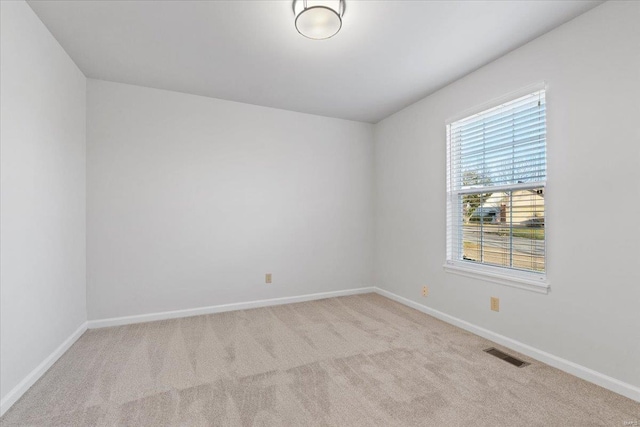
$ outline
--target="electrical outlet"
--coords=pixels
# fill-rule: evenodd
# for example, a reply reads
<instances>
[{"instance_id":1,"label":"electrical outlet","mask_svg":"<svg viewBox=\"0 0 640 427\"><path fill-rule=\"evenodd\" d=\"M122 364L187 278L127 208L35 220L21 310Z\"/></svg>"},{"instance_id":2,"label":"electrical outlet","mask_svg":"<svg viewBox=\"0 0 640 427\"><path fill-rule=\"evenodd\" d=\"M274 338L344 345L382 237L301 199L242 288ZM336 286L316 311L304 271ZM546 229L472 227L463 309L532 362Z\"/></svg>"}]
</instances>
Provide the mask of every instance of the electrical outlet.
<instances>
[{"instance_id":1,"label":"electrical outlet","mask_svg":"<svg viewBox=\"0 0 640 427\"><path fill-rule=\"evenodd\" d=\"M429 292L429 288L427 286L423 286L422 289L422 295L423 297L427 297Z\"/></svg>"},{"instance_id":2,"label":"electrical outlet","mask_svg":"<svg viewBox=\"0 0 640 427\"><path fill-rule=\"evenodd\" d=\"M272 275L271 273L267 273L266 275L265 273L265 283L269 284L272 283Z\"/></svg>"},{"instance_id":3,"label":"electrical outlet","mask_svg":"<svg viewBox=\"0 0 640 427\"><path fill-rule=\"evenodd\" d=\"M492 311L500 312L499 311L499 298L495 297L491 297L491 302L490 306Z\"/></svg>"}]
</instances>

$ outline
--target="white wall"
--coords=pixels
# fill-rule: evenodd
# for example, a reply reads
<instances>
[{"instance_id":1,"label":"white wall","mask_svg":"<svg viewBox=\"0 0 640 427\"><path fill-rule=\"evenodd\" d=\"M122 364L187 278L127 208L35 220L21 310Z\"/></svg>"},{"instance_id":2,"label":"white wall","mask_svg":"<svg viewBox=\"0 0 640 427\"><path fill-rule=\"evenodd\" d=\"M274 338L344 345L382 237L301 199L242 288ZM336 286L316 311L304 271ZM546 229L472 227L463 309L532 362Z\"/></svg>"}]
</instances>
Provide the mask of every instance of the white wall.
<instances>
[{"instance_id":1,"label":"white wall","mask_svg":"<svg viewBox=\"0 0 640 427\"><path fill-rule=\"evenodd\" d=\"M411 300L634 385L640 387L640 217L640 2L608 2L375 125L376 234L375 285ZM450 117L532 83L547 81L548 157L547 222L548 275L552 293L544 295L443 272L445 253L445 121ZM489 311L489 296L501 298L500 313ZM419 296L423 284L431 287L429 298Z\"/></svg>"},{"instance_id":2,"label":"white wall","mask_svg":"<svg viewBox=\"0 0 640 427\"><path fill-rule=\"evenodd\" d=\"M373 247L372 125L90 79L87 100L87 152L88 172L87 227L88 311L91 320L371 286ZM273 284L264 284L264 273L273 273Z\"/></svg>"},{"instance_id":3,"label":"white wall","mask_svg":"<svg viewBox=\"0 0 640 427\"><path fill-rule=\"evenodd\" d=\"M26 3L1 1L1 69L0 134L1 174L0 313L0 391L4 408L11 391L86 321L85 252L85 123L86 79Z\"/></svg>"}]
</instances>

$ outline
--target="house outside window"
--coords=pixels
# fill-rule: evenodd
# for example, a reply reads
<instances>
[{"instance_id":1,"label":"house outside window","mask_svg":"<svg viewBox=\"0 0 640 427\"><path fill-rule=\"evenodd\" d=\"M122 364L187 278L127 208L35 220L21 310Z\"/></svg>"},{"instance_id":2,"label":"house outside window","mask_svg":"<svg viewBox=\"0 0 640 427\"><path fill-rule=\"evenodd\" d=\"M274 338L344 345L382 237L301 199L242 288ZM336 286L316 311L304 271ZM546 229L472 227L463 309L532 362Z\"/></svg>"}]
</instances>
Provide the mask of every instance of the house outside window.
<instances>
[{"instance_id":1,"label":"house outside window","mask_svg":"<svg viewBox=\"0 0 640 427\"><path fill-rule=\"evenodd\" d=\"M546 101L544 88L530 89L526 94L514 96L495 105L447 124L447 257L445 268L453 272L462 272L502 283L546 291L548 287L546 280L545 191L546 185Z\"/></svg>"}]
</instances>

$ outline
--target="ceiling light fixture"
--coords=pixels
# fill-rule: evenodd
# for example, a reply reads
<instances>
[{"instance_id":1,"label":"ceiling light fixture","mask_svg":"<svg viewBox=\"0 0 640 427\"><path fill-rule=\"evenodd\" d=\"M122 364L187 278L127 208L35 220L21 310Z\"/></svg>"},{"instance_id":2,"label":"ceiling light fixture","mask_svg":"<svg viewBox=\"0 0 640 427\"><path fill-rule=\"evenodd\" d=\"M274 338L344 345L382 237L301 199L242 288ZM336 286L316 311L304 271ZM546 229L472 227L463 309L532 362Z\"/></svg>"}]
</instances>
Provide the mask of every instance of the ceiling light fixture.
<instances>
[{"instance_id":1,"label":"ceiling light fixture","mask_svg":"<svg viewBox=\"0 0 640 427\"><path fill-rule=\"evenodd\" d=\"M295 27L300 34L308 38L316 40L328 39L338 33L342 25L342 20L345 10L345 0L321 1L309 1L313 4L309 6L307 0L293 0L292 6L295 17ZM337 9L332 8L330 5L337 6Z\"/></svg>"}]
</instances>

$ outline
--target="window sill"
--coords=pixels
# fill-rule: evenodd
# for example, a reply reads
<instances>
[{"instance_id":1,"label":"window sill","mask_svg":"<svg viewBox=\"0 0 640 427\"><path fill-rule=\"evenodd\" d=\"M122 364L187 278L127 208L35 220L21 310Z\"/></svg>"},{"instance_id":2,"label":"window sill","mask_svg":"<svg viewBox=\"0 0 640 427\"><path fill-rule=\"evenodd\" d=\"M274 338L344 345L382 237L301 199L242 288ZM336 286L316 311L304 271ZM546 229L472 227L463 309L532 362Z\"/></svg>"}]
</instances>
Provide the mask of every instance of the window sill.
<instances>
[{"instance_id":1,"label":"window sill","mask_svg":"<svg viewBox=\"0 0 640 427\"><path fill-rule=\"evenodd\" d=\"M463 276L482 280L490 282L544 294L548 294L550 289L549 283L544 279L533 277L527 277L526 273L522 275L512 275L497 271L491 267L483 266L473 266L461 265L458 263L446 263L443 267L446 272Z\"/></svg>"}]
</instances>

